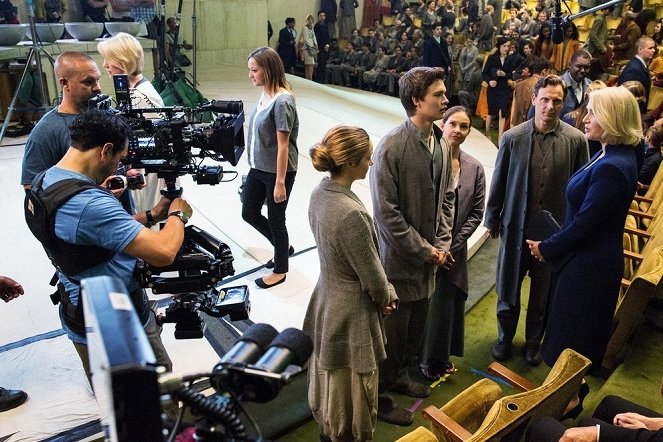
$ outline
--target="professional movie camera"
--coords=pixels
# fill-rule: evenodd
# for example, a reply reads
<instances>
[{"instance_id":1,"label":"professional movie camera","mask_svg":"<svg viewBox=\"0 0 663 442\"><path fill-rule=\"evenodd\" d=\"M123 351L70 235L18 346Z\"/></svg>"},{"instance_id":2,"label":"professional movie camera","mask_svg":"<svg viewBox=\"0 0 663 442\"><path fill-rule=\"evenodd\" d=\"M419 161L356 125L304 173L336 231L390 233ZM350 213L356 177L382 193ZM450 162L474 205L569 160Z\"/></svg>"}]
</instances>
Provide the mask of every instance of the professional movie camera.
<instances>
[{"instance_id":1,"label":"professional movie camera","mask_svg":"<svg viewBox=\"0 0 663 442\"><path fill-rule=\"evenodd\" d=\"M155 357L123 284L116 278L103 276L84 279L81 284L90 364L95 393L101 413L101 421L107 440L121 442L148 442L163 441L168 433L168 440L189 441L246 441L261 440L260 430L251 416L244 409L240 401L267 402L275 398L283 386L303 372L302 368L312 353L312 341L306 334L296 329L287 329L279 334L271 325L255 324L247 330L221 359L211 372L201 373L180 377L170 374L158 374L155 365ZM178 410L174 423L163 424L160 402L168 405L168 399L183 402L183 407ZM203 378L214 388L215 393L206 397L196 391L192 383ZM185 422L183 416L187 407L198 418L193 422Z\"/></svg>"},{"instance_id":2,"label":"professional movie camera","mask_svg":"<svg viewBox=\"0 0 663 442\"><path fill-rule=\"evenodd\" d=\"M237 164L244 150L244 137L243 128L244 118L243 103L239 101L212 100L193 109L183 106L133 108L127 75L113 75L117 105L115 111L124 117L133 130L133 134L129 142L129 152L123 162L135 168L142 168L147 173L155 173L166 181L166 188L161 192L170 199L181 196L182 189L178 189L175 184L176 177L190 174L198 184L216 185L223 181L224 171L221 165L202 165L205 158L220 162L229 162L233 167ZM88 101L88 108L111 109L111 98L102 94L94 97ZM210 124L202 122L211 118ZM234 178L236 173L232 172Z\"/></svg>"},{"instance_id":3,"label":"professional movie camera","mask_svg":"<svg viewBox=\"0 0 663 442\"><path fill-rule=\"evenodd\" d=\"M144 169L146 174L154 173L165 180L166 186L160 193L171 200L181 196L183 190L177 187L176 180L179 176L191 175L198 184L214 185L226 181L222 165L201 164L207 159L237 165L244 150L244 114L242 102L213 100L194 109L186 107L134 108L127 75L113 75L117 106L113 111L119 113L131 126L133 133L130 138L128 154L123 163L137 169ZM156 294L170 293L174 295L173 302L159 318L161 323L174 322L176 339L202 338L206 324L197 312L201 311L215 317L229 315L232 320L247 319L250 307L248 288L244 286L220 289L222 279L235 273L232 263L234 259L228 246L207 232L195 226L188 226L185 230L184 242L173 264L166 267L155 267L140 261L136 268L136 276L142 287L151 289ZM111 98L99 94L88 101L88 108L111 110ZM211 115L212 123L202 122ZM232 180L238 175L233 171Z\"/></svg>"}]
</instances>

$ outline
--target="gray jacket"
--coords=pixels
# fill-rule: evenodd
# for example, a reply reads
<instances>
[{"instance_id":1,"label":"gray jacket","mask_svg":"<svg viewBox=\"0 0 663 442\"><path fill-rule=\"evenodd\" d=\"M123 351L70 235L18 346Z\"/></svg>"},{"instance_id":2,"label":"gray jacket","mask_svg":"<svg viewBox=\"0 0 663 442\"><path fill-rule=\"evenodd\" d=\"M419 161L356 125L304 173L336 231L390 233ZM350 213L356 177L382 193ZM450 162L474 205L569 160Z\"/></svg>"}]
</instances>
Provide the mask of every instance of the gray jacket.
<instances>
[{"instance_id":1,"label":"gray jacket","mask_svg":"<svg viewBox=\"0 0 663 442\"><path fill-rule=\"evenodd\" d=\"M421 131L409 120L392 130L382 138L373 155L374 164L370 171L371 194L381 259L387 275L402 302L410 302L428 298L434 292L436 267L428 262L432 247L446 251L450 250L455 196L451 174L451 149L441 137L441 130L433 125L436 141L433 155L421 142Z\"/></svg>"},{"instance_id":2,"label":"gray jacket","mask_svg":"<svg viewBox=\"0 0 663 442\"><path fill-rule=\"evenodd\" d=\"M519 290L519 273L522 249L525 245L524 231L526 222L530 160L533 145L532 141L535 128L533 118L505 132L500 142L491 184L491 190L487 204L484 225L490 229L499 229L501 239L497 261L496 290L500 300L515 304ZM564 220L565 198L565 188L569 178L588 161L588 148L583 133L560 120L556 133L557 139L554 144L553 159L555 171L549 174L560 184L547 186L556 190L555 198L557 202L557 208L550 210L558 220Z\"/></svg>"},{"instance_id":3,"label":"gray jacket","mask_svg":"<svg viewBox=\"0 0 663 442\"><path fill-rule=\"evenodd\" d=\"M378 363L385 358L385 339L381 309L397 298L393 287L388 281L379 259L376 234L371 217L358 197L349 189L326 178L312 191L309 207L309 222L316 242L320 264L320 275L310 300L302 329L313 339L315 355L319 358L319 368L327 371L348 366L353 372L366 373L378 368Z\"/></svg>"}]
</instances>

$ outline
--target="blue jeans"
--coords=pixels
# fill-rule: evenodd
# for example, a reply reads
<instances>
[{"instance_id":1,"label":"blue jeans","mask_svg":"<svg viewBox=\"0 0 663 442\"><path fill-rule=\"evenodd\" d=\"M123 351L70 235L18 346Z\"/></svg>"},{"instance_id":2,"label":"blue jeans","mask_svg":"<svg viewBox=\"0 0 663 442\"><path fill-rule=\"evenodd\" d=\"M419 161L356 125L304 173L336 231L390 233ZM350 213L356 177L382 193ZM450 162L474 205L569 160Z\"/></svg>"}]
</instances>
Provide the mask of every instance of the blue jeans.
<instances>
[{"instance_id":1,"label":"blue jeans","mask_svg":"<svg viewBox=\"0 0 663 442\"><path fill-rule=\"evenodd\" d=\"M276 174L262 171L252 168L249 172L243 191L242 218L266 238L274 246L274 273L287 273L288 267L289 236L287 230L285 213L297 171L287 172L285 178L286 200L280 203L275 203L273 195L276 181ZM267 218L261 212L263 204L267 205Z\"/></svg>"}]
</instances>

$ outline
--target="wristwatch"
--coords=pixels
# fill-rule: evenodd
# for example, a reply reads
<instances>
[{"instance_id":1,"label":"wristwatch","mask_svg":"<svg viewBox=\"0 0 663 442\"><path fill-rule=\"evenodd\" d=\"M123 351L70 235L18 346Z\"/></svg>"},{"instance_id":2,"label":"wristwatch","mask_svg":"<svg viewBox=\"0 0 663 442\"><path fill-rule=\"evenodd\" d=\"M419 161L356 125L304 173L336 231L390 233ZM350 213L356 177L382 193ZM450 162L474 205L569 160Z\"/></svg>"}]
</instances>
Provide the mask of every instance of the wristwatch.
<instances>
[{"instance_id":1,"label":"wristwatch","mask_svg":"<svg viewBox=\"0 0 663 442\"><path fill-rule=\"evenodd\" d=\"M189 215L185 212L181 210L177 210L177 211L170 212L167 217L176 216L186 225L189 220Z\"/></svg>"}]
</instances>

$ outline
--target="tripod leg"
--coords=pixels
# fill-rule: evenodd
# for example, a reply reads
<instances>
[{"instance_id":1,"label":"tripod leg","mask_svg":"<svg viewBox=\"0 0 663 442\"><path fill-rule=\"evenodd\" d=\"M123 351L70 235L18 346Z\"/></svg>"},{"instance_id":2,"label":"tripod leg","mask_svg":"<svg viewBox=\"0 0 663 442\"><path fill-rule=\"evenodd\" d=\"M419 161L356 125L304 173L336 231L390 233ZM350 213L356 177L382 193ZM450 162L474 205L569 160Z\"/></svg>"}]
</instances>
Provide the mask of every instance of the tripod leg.
<instances>
[{"instance_id":1,"label":"tripod leg","mask_svg":"<svg viewBox=\"0 0 663 442\"><path fill-rule=\"evenodd\" d=\"M8 108L2 128L0 131L0 143L4 137L5 132L9 124L19 93L21 87L30 68L32 64L33 59L35 55L35 51L30 47L27 58L25 67L22 74L21 78L15 92L11 102ZM43 88L43 82L42 84L42 90Z\"/></svg>"}]
</instances>

